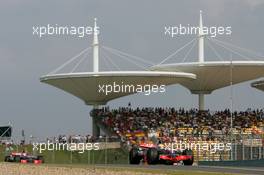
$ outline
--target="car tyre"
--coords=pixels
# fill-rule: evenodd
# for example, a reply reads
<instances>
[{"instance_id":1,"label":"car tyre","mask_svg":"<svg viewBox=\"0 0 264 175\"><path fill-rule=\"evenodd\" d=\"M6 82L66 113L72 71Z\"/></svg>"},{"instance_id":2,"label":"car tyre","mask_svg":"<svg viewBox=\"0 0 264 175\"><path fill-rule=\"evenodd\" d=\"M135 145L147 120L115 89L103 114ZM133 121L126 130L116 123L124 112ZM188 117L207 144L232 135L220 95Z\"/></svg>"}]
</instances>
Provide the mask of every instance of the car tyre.
<instances>
[{"instance_id":1,"label":"car tyre","mask_svg":"<svg viewBox=\"0 0 264 175\"><path fill-rule=\"evenodd\" d=\"M151 165L157 164L159 160L159 154L157 149L155 148L149 148L147 151L147 163Z\"/></svg>"},{"instance_id":2,"label":"car tyre","mask_svg":"<svg viewBox=\"0 0 264 175\"><path fill-rule=\"evenodd\" d=\"M138 148L132 148L129 153L129 163L132 164L140 164L140 160L141 160L140 156L138 154Z\"/></svg>"},{"instance_id":3,"label":"car tyre","mask_svg":"<svg viewBox=\"0 0 264 175\"><path fill-rule=\"evenodd\" d=\"M182 155L192 156L191 157L191 159L185 160L184 159L183 164L187 166L191 166L193 164L194 160L193 151L189 149L187 149L183 151Z\"/></svg>"}]
</instances>

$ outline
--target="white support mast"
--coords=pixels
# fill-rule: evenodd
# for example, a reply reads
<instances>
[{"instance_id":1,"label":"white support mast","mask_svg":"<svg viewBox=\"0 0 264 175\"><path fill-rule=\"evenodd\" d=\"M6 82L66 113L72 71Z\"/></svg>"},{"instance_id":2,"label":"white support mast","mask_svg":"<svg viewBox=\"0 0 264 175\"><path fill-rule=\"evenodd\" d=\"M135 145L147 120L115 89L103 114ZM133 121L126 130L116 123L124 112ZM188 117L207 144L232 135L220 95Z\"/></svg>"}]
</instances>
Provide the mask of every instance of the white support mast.
<instances>
[{"instance_id":1,"label":"white support mast","mask_svg":"<svg viewBox=\"0 0 264 175\"><path fill-rule=\"evenodd\" d=\"M204 40L203 23L202 16L202 12L200 9L199 25L199 35L198 33L199 40L198 51L199 59L199 63L203 63L204 61ZM204 95L202 92L197 95L199 95L198 99L199 97L199 110L204 110L205 108L204 103L205 99L204 101Z\"/></svg>"},{"instance_id":2,"label":"white support mast","mask_svg":"<svg viewBox=\"0 0 264 175\"><path fill-rule=\"evenodd\" d=\"M94 30L93 45L92 44L93 48L93 71L95 72L99 72L99 48L98 33L99 33L97 25L97 20L95 17L94 22Z\"/></svg>"},{"instance_id":3,"label":"white support mast","mask_svg":"<svg viewBox=\"0 0 264 175\"><path fill-rule=\"evenodd\" d=\"M199 26L199 35L198 33L199 40L199 61L200 63L204 62L204 39L203 24L202 16L202 12L200 9L200 13Z\"/></svg>"},{"instance_id":4,"label":"white support mast","mask_svg":"<svg viewBox=\"0 0 264 175\"><path fill-rule=\"evenodd\" d=\"M97 25L97 20L98 19L94 18L94 27L93 44L92 43L93 51L93 72L95 73L99 72L99 46L98 35L99 33ZM97 126L96 117L98 116L92 116L92 133L95 138L99 137L100 133L100 129L98 125ZM98 109L100 105L94 104L93 107L94 110Z\"/></svg>"}]
</instances>

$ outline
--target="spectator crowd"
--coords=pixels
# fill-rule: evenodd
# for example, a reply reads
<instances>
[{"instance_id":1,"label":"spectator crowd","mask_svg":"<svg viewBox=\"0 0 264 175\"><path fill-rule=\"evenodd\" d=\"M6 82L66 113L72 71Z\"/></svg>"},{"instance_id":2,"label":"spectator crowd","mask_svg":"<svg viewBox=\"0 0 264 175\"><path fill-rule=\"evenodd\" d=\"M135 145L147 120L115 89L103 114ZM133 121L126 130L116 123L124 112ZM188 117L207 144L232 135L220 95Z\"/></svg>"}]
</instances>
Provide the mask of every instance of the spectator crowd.
<instances>
[{"instance_id":1,"label":"spectator crowd","mask_svg":"<svg viewBox=\"0 0 264 175\"><path fill-rule=\"evenodd\" d=\"M231 130L233 134L249 135L262 134L264 126L264 110L253 110L249 109L245 111L234 111L231 116L230 110L216 111L200 111L197 109L186 110L182 108L177 110L174 108L137 108L135 109L128 107L110 110L107 106L106 108L92 110L91 115L99 117L101 122L113 133L124 139L134 139L141 138L145 139L153 137L164 139L177 138L186 138L211 140L225 138L230 135Z\"/></svg>"}]
</instances>

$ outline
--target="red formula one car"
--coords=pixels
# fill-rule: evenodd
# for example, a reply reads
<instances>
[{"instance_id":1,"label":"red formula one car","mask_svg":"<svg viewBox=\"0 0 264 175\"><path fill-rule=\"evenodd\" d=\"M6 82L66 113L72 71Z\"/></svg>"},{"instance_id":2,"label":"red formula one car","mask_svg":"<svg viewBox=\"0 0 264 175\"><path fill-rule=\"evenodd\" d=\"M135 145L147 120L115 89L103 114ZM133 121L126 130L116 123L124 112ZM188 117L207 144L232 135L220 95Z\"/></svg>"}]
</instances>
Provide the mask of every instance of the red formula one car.
<instances>
[{"instance_id":1,"label":"red formula one car","mask_svg":"<svg viewBox=\"0 0 264 175\"><path fill-rule=\"evenodd\" d=\"M189 149L187 149L183 151L176 151L172 152L172 151L160 148L159 147L152 144L142 144L138 146L134 146L130 151L129 154L129 158L130 164L140 164L141 160L145 161L146 162L151 165L157 164L161 164L172 165L175 163L183 162L184 165L192 165L194 161L193 151Z\"/></svg>"},{"instance_id":2,"label":"red formula one car","mask_svg":"<svg viewBox=\"0 0 264 175\"><path fill-rule=\"evenodd\" d=\"M44 163L44 159L43 156L37 156L31 155L27 153L20 153L14 152L6 156L5 157L5 162L11 162L28 163L33 163L37 164Z\"/></svg>"}]
</instances>

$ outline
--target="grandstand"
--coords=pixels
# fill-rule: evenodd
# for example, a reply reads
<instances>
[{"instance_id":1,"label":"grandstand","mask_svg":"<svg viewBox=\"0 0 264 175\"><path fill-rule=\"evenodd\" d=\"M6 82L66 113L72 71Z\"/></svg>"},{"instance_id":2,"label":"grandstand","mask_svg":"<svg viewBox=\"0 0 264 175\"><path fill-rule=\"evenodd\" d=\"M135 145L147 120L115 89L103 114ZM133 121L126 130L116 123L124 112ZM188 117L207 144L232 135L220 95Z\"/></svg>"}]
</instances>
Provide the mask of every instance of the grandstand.
<instances>
[{"instance_id":1,"label":"grandstand","mask_svg":"<svg viewBox=\"0 0 264 175\"><path fill-rule=\"evenodd\" d=\"M251 158L263 158L263 151L262 143L264 127L264 110L249 110L242 112L233 112L233 126L232 135L230 132L231 113L228 109L224 111L217 111L213 112L207 111L200 111L197 109L186 110L182 108L178 110L174 108L141 108L143 109L122 108L110 110L109 108L103 108L101 109L95 109L91 114L101 119L99 120L107 130L109 135L117 135L129 147L134 144L147 143L162 144L176 142L184 142L192 144L205 143L211 144L222 143L235 143L235 149L242 149L242 145L246 147L254 146L257 151ZM210 151L200 152L197 149L196 154L196 160L231 160L231 151L218 151L212 154ZM246 153L242 154L240 150L239 153L233 153L237 160L243 160L250 159L250 157L246 157ZM242 139L244 143L241 143Z\"/></svg>"}]
</instances>

